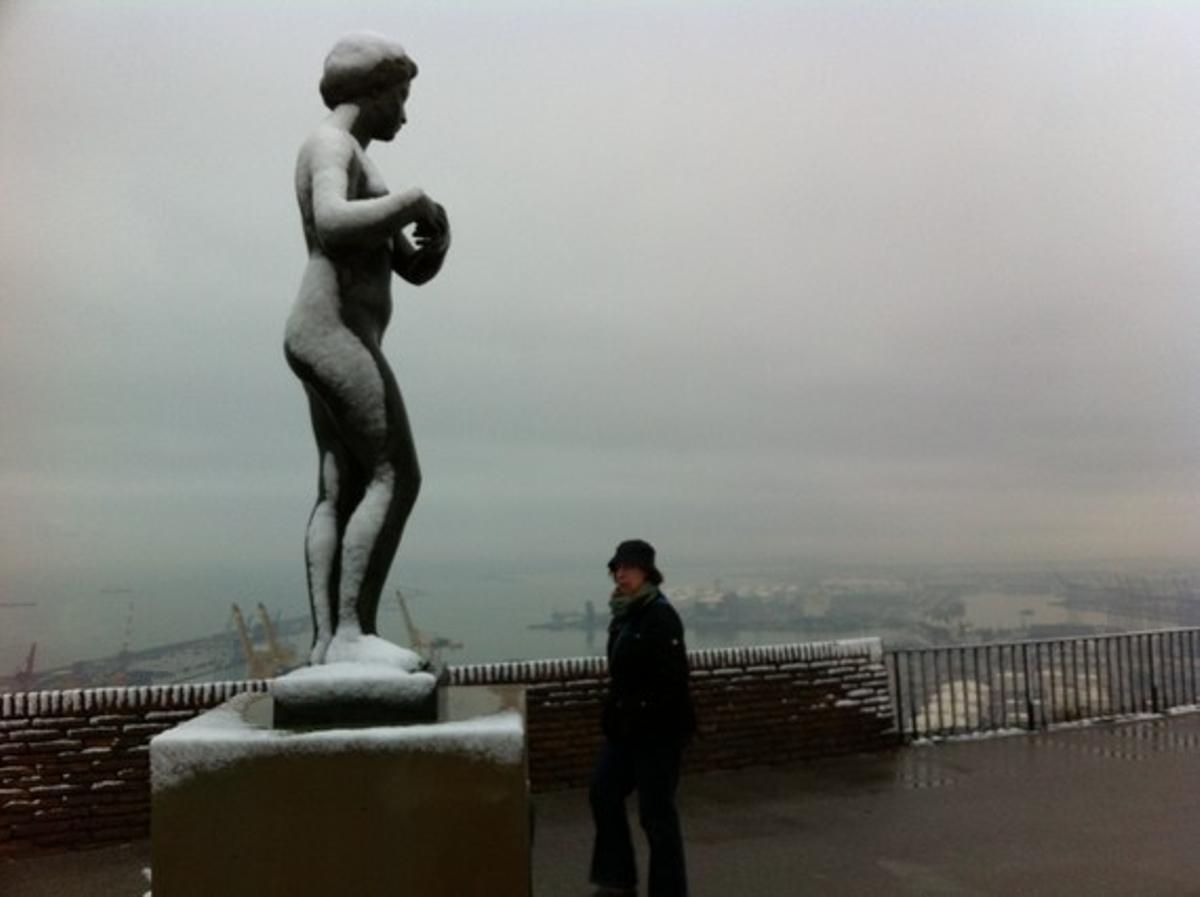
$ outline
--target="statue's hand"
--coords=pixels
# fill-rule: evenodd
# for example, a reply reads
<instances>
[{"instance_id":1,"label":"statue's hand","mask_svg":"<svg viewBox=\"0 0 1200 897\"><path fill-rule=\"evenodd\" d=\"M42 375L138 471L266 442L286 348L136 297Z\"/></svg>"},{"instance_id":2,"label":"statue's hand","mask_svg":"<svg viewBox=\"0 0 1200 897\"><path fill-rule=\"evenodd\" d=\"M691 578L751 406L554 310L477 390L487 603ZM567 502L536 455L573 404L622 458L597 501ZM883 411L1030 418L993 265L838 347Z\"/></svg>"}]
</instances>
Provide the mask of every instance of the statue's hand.
<instances>
[{"instance_id":1,"label":"statue's hand","mask_svg":"<svg viewBox=\"0 0 1200 897\"><path fill-rule=\"evenodd\" d=\"M397 233L393 247L393 268L397 274L407 281L415 285L425 284L438 274L450 244L450 228L445 209L440 205L426 198L427 204L412 230L410 239L403 230Z\"/></svg>"},{"instance_id":2,"label":"statue's hand","mask_svg":"<svg viewBox=\"0 0 1200 897\"><path fill-rule=\"evenodd\" d=\"M430 208L428 216L418 222L413 234L415 244L418 251L427 252L434 254L444 255L450 246L450 228L445 208L436 202L430 201Z\"/></svg>"}]
</instances>

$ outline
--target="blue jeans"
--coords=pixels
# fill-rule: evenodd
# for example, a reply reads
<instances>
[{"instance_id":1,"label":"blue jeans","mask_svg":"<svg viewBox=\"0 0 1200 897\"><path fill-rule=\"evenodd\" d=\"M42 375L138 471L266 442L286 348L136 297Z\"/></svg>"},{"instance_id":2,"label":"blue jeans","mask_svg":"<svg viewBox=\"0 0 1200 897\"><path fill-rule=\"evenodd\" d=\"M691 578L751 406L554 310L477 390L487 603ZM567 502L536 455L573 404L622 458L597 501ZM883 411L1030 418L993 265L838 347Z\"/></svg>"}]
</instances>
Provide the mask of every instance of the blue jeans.
<instances>
[{"instance_id":1,"label":"blue jeans","mask_svg":"<svg viewBox=\"0 0 1200 897\"><path fill-rule=\"evenodd\" d=\"M646 835L650 851L648 897L686 897L687 889L683 842L674 799L681 765L682 743L673 741L646 741L616 742L606 739L599 754L590 789L590 800L596 831L590 877L595 885L631 889L636 887L637 877L633 846L626 811L625 797L637 790L639 820Z\"/></svg>"}]
</instances>

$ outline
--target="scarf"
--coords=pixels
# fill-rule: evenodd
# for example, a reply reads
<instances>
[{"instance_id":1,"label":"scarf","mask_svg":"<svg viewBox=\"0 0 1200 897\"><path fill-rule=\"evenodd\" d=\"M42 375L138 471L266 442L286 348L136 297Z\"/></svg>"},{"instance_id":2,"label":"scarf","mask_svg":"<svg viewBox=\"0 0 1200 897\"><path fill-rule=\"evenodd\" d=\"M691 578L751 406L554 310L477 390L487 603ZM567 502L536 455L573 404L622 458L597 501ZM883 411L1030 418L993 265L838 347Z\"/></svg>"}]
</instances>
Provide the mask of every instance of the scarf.
<instances>
[{"instance_id":1,"label":"scarf","mask_svg":"<svg viewBox=\"0 0 1200 897\"><path fill-rule=\"evenodd\" d=\"M618 588L614 590L610 598L610 609L614 620L621 620L637 607L657 594L658 587L646 580L635 594L627 595L621 592Z\"/></svg>"}]
</instances>

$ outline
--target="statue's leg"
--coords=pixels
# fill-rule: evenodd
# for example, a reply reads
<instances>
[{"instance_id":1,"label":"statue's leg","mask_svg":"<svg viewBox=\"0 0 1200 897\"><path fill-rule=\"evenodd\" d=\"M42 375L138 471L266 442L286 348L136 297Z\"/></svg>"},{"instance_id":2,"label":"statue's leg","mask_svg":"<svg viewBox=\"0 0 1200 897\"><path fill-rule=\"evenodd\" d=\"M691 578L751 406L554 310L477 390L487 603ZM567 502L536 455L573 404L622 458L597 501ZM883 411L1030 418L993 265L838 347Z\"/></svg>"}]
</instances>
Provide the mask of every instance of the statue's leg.
<instances>
[{"instance_id":1,"label":"statue's leg","mask_svg":"<svg viewBox=\"0 0 1200 897\"><path fill-rule=\"evenodd\" d=\"M314 626L314 639L309 663L322 663L333 633L333 625L338 613L338 588L342 532L362 490L361 476L354 468L353 461L339 441L335 421L316 389L306 384L313 430L319 454L318 496L308 523L305 545L307 579Z\"/></svg>"},{"instance_id":2,"label":"statue's leg","mask_svg":"<svg viewBox=\"0 0 1200 897\"><path fill-rule=\"evenodd\" d=\"M376 376L378 404L370 419L382 421L382 427L369 433L341 427L357 464L366 473L366 483L362 498L347 521L342 540L338 607L335 634L344 631L347 637L376 634L379 600L405 525L416 499L420 483L420 476L407 415L392 373L378 348L364 346L368 351Z\"/></svg>"},{"instance_id":3,"label":"statue's leg","mask_svg":"<svg viewBox=\"0 0 1200 897\"><path fill-rule=\"evenodd\" d=\"M293 367L309 388L316 406L328 415L319 432L332 434L348 462L336 466L339 477L344 468L357 473L352 508L340 532L340 551L337 564L335 612L331 615L332 635L324 661L372 661L415 669L420 657L374 636L379 595L420 484L408 421L391 372L377 347L345 328L322 334L321 351L304 360L289 355ZM339 507L347 500L345 483L338 482ZM322 549L329 543L318 540Z\"/></svg>"},{"instance_id":4,"label":"statue's leg","mask_svg":"<svg viewBox=\"0 0 1200 897\"><path fill-rule=\"evenodd\" d=\"M326 496L320 496L315 504L309 519L305 541L306 570L313 624L313 641L309 658L311 664L322 664L332 635L333 609L330 605L335 562L337 555L337 528L331 500ZM325 459L323 455L321 467L325 469Z\"/></svg>"},{"instance_id":5,"label":"statue's leg","mask_svg":"<svg viewBox=\"0 0 1200 897\"><path fill-rule=\"evenodd\" d=\"M284 347L288 363L305 386L320 460L318 500L310 519L306 542L306 553L316 635L312 660L319 662L341 621L349 617L352 632L359 633L356 604L342 605L346 532L370 482L375 458L382 456L386 441L385 388L374 359L360 338L346 328L332 328L315 339ZM356 587L362 577L351 574Z\"/></svg>"},{"instance_id":6,"label":"statue's leg","mask_svg":"<svg viewBox=\"0 0 1200 897\"><path fill-rule=\"evenodd\" d=\"M402 397L389 366L379 353L375 352L384 386L388 426L385 461L381 468L389 482L386 510L382 524L371 546L361 583L358 588L356 602L359 621L364 633L373 634L377 632L377 615L382 591L406 525L420 490L421 475L410 424Z\"/></svg>"}]
</instances>

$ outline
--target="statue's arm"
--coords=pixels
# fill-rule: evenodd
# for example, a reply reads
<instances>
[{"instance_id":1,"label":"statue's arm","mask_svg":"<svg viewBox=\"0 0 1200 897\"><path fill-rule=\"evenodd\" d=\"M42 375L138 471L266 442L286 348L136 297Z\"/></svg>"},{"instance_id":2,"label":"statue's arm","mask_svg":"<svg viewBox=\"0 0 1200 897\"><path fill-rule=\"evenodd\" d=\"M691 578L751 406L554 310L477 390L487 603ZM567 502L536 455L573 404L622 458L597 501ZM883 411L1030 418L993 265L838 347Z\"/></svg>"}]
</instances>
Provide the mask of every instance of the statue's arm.
<instances>
[{"instance_id":1,"label":"statue's arm","mask_svg":"<svg viewBox=\"0 0 1200 897\"><path fill-rule=\"evenodd\" d=\"M318 239L327 248L360 248L387 242L397 230L415 222L426 220L431 213L432 203L419 188L367 198L350 198L350 172L354 157L353 141L339 136L316 138L312 148L312 192L314 225Z\"/></svg>"},{"instance_id":2,"label":"statue's arm","mask_svg":"<svg viewBox=\"0 0 1200 897\"><path fill-rule=\"evenodd\" d=\"M393 237L392 267L396 274L411 284L419 286L431 280L439 273L450 244L450 228L447 214L440 204L432 202L432 214L418 224L413 236L415 246L401 230L397 230Z\"/></svg>"}]
</instances>

